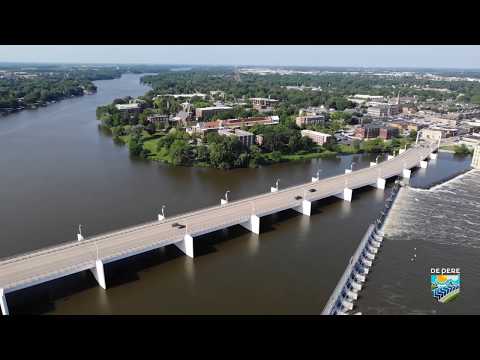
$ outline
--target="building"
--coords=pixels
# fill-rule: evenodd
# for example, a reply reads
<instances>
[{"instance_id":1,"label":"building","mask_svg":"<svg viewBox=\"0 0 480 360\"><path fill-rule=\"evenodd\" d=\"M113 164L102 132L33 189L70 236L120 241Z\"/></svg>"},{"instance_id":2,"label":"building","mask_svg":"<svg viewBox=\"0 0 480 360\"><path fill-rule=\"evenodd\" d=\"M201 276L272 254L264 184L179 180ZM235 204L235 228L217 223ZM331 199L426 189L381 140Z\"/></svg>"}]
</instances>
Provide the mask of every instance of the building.
<instances>
[{"instance_id":1,"label":"building","mask_svg":"<svg viewBox=\"0 0 480 360\"><path fill-rule=\"evenodd\" d=\"M195 111L195 116L197 120L202 120L217 114L224 113L232 110L233 108L229 106L221 106L217 107L211 107L197 108Z\"/></svg>"},{"instance_id":2,"label":"building","mask_svg":"<svg viewBox=\"0 0 480 360\"><path fill-rule=\"evenodd\" d=\"M168 124L170 119L169 115L157 114L146 117L148 118L147 119L147 122L152 123L153 123L156 125L166 125Z\"/></svg>"},{"instance_id":3,"label":"building","mask_svg":"<svg viewBox=\"0 0 480 360\"><path fill-rule=\"evenodd\" d=\"M480 169L480 145L477 145L475 148L472 159L472 163L471 164L473 168Z\"/></svg>"},{"instance_id":4,"label":"building","mask_svg":"<svg viewBox=\"0 0 480 360\"><path fill-rule=\"evenodd\" d=\"M218 120L202 122L199 122L194 126L187 128L187 131L189 134L198 133L204 134L212 131L229 130L239 129L243 127L251 127L255 125L275 125L279 124L279 116L267 116L265 117L255 117L235 119Z\"/></svg>"},{"instance_id":5,"label":"building","mask_svg":"<svg viewBox=\"0 0 480 360\"><path fill-rule=\"evenodd\" d=\"M117 110L119 110L124 120L127 119L134 117L136 114L140 113L141 109L141 104L139 103L130 103L128 104L116 104L115 106Z\"/></svg>"},{"instance_id":6,"label":"building","mask_svg":"<svg viewBox=\"0 0 480 360\"><path fill-rule=\"evenodd\" d=\"M353 102L357 102L350 99L356 100L360 100L364 102L367 101L377 101L381 102L385 101L385 100L384 96L367 95L363 94L356 94L351 98L347 100L349 100Z\"/></svg>"},{"instance_id":7,"label":"building","mask_svg":"<svg viewBox=\"0 0 480 360\"><path fill-rule=\"evenodd\" d=\"M399 129L394 127L381 127L379 131L379 137L384 140L388 140L392 138L400 136L399 135Z\"/></svg>"},{"instance_id":8,"label":"building","mask_svg":"<svg viewBox=\"0 0 480 360\"><path fill-rule=\"evenodd\" d=\"M444 117L434 116L429 116L425 117L425 121L426 120L433 124L451 127L457 127L459 122L459 120L457 119Z\"/></svg>"},{"instance_id":9,"label":"building","mask_svg":"<svg viewBox=\"0 0 480 360\"><path fill-rule=\"evenodd\" d=\"M387 124L391 127L397 128L401 131L405 132L418 131L423 128L427 126L426 125L412 122L408 121L404 121L400 120L401 121L392 121Z\"/></svg>"},{"instance_id":10,"label":"building","mask_svg":"<svg viewBox=\"0 0 480 360\"><path fill-rule=\"evenodd\" d=\"M427 129L422 129L420 133L420 137L421 139L425 139L437 141L440 139L444 137L443 134L443 133L440 129L436 129L426 128Z\"/></svg>"},{"instance_id":11,"label":"building","mask_svg":"<svg viewBox=\"0 0 480 360\"><path fill-rule=\"evenodd\" d=\"M228 136L233 136L237 137L240 142L241 142L243 146L248 148L253 145L254 145L256 141L256 137L253 133L239 129L232 130L226 129L222 129L218 131L218 134Z\"/></svg>"},{"instance_id":12,"label":"building","mask_svg":"<svg viewBox=\"0 0 480 360\"><path fill-rule=\"evenodd\" d=\"M128 104L116 104L115 106L119 111L132 112L138 112L141 108L141 104L139 103L130 103Z\"/></svg>"},{"instance_id":13,"label":"building","mask_svg":"<svg viewBox=\"0 0 480 360\"><path fill-rule=\"evenodd\" d=\"M400 112L400 106L397 104L380 103L376 103L375 105L368 108L366 113L370 116L378 118L386 118L390 116L394 116L399 114Z\"/></svg>"},{"instance_id":14,"label":"building","mask_svg":"<svg viewBox=\"0 0 480 360\"><path fill-rule=\"evenodd\" d=\"M323 145L332 141L332 135L315 131L309 130L301 130L301 133L302 137L306 137L310 138L313 142L319 145Z\"/></svg>"},{"instance_id":15,"label":"building","mask_svg":"<svg viewBox=\"0 0 480 360\"><path fill-rule=\"evenodd\" d=\"M376 125L364 125L366 126L359 127L355 129L355 137L362 139L371 139L376 138L379 136L380 132L380 126Z\"/></svg>"},{"instance_id":16,"label":"building","mask_svg":"<svg viewBox=\"0 0 480 360\"><path fill-rule=\"evenodd\" d=\"M328 116L325 114L328 114L328 109L324 108L326 107L322 105L323 106L317 107L309 107L305 109L300 109L299 112L299 116L308 116L323 115Z\"/></svg>"},{"instance_id":17,"label":"building","mask_svg":"<svg viewBox=\"0 0 480 360\"><path fill-rule=\"evenodd\" d=\"M207 95L202 93L195 93L191 94L168 94L158 95L153 98L155 99L159 97L172 97L176 99L179 98L191 98L196 97L200 98L205 99Z\"/></svg>"},{"instance_id":18,"label":"building","mask_svg":"<svg viewBox=\"0 0 480 360\"><path fill-rule=\"evenodd\" d=\"M261 111L270 111L272 110L272 106L279 102L279 100L272 99L268 98L250 98L249 100L252 102L253 108L258 110Z\"/></svg>"},{"instance_id":19,"label":"building","mask_svg":"<svg viewBox=\"0 0 480 360\"><path fill-rule=\"evenodd\" d=\"M310 125L324 125L326 120L326 116L323 114L319 115L303 116L296 117L296 124L298 127L302 127Z\"/></svg>"},{"instance_id":20,"label":"building","mask_svg":"<svg viewBox=\"0 0 480 360\"><path fill-rule=\"evenodd\" d=\"M272 116L258 117L240 118L221 120L221 127L229 128L251 127L255 125L275 125L279 124L279 117L274 115Z\"/></svg>"}]
</instances>

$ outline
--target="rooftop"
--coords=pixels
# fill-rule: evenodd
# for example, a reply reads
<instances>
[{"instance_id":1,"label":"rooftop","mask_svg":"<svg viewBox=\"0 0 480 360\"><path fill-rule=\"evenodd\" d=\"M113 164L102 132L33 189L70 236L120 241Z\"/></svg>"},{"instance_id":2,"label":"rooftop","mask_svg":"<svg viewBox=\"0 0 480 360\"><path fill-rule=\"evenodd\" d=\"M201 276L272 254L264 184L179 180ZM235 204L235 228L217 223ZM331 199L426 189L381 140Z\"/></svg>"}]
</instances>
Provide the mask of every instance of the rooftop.
<instances>
[{"instance_id":1,"label":"rooftop","mask_svg":"<svg viewBox=\"0 0 480 360\"><path fill-rule=\"evenodd\" d=\"M118 110L122 110L135 109L139 108L139 103L132 103L128 104L116 104L115 106Z\"/></svg>"}]
</instances>

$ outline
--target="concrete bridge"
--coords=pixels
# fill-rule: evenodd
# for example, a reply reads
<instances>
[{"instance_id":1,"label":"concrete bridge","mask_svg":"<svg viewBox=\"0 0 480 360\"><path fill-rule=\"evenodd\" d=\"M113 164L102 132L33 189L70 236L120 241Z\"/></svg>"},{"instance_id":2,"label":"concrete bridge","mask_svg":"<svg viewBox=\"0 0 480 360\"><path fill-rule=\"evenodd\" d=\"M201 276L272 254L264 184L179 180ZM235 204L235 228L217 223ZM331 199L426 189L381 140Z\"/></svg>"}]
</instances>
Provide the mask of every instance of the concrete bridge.
<instances>
[{"instance_id":1,"label":"concrete bridge","mask_svg":"<svg viewBox=\"0 0 480 360\"><path fill-rule=\"evenodd\" d=\"M276 187L271 187L271 192L233 202L223 198L220 205L168 218L159 215L158 221L148 223L84 239L82 235L78 234L78 240L0 260L0 303L3 315L9 314L6 297L8 293L89 269L102 288L107 288L104 272L105 264L169 245L174 244L188 256L194 257L194 239L198 236L236 225L241 225L254 233L259 234L262 217L288 209L293 209L310 217L312 202L332 196L336 196L351 202L353 190L370 185L384 190L386 179L400 175L406 178L410 177L411 169L415 167L427 167L427 158L436 158L437 144L429 143L418 144L407 150L401 150L398 156L389 156L387 161L379 163L371 162L370 167L353 171L347 169L344 174L324 179L312 178L311 182L281 190Z\"/></svg>"}]
</instances>

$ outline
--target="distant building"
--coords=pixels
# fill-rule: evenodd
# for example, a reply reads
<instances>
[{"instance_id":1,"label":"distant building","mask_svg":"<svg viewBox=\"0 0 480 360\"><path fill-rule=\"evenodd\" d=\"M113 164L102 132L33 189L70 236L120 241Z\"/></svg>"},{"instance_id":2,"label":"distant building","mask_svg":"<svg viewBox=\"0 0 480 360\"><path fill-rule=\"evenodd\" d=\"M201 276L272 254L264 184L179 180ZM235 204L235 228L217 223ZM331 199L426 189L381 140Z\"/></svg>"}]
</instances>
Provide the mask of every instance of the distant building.
<instances>
[{"instance_id":1,"label":"distant building","mask_svg":"<svg viewBox=\"0 0 480 360\"><path fill-rule=\"evenodd\" d=\"M272 99L268 98L249 98L252 103L254 109L261 111L268 111L272 110L272 106L279 102L279 100Z\"/></svg>"},{"instance_id":2,"label":"distant building","mask_svg":"<svg viewBox=\"0 0 480 360\"><path fill-rule=\"evenodd\" d=\"M354 99L358 99L366 101L379 101L381 102L385 100L384 96L367 95L363 94L356 94L351 98Z\"/></svg>"},{"instance_id":3,"label":"distant building","mask_svg":"<svg viewBox=\"0 0 480 360\"><path fill-rule=\"evenodd\" d=\"M147 117L147 122L152 123L153 123L156 125L165 125L169 123L169 119L170 119L169 115L156 114Z\"/></svg>"},{"instance_id":4,"label":"distant building","mask_svg":"<svg viewBox=\"0 0 480 360\"><path fill-rule=\"evenodd\" d=\"M401 131L418 131L421 129L426 127L426 125L424 124L416 123L408 121L393 121L388 123L388 125L392 127L397 128Z\"/></svg>"},{"instance_id":5,"label":"distant building","mask_svg":"<svg viewBox=\"0 0 480 360\"><path fill-rule=\"evenodd\" d=\"M371 139L376 138L379 136L380 132L380 126L376 125L366 125L355 129L355 137L362 139Z\"/></svg>"},{"instance_id":6,"label":"distant building","mask_svg":"<svg viewBox=\"0 0 480 360\"><path fill-rule=\"evenodd\" d=\"M302 137L306 137L310 138L313 142L319 145L323 145L332 141L332 135L315 131L309 130L301 130L301 133Z\"/></svg>"},{"instance_id":7,"label":"distant building","mask_svg":"<svg viewBox=\"0 0 480 360\"><path fill-rule=\"evenodd\" d=\"M228 128L251 127L255 125L275 125L279 124L279 117L275 115L271 116L257 117L242 118L228 119L224 120L220 120L222 126Z\"/></svg>"},{"instance_id":8,"label":"distant building","mask_svg":"<svg viewBox=\"0 0 480 360\"><path fill-rule=\"evenodd\" d=\"M434 129L428 128L426 129L422 129L420 133L420 138L423 139L431 140L436 141L444 137L442 131L438 129Z\"/></svg>"},{"instance_id":9,"label":"distant building","mask_svg":"<svg viewBox=\"0 0 480 360\"><path fill-rule=\"evenodd\" d=\"M299 112L299 116L307 116L324 115L328 114L328 109L326 109L323 105L319 107L309 107L305 109L300 109Z\"/></svg>"},{"instance_id":10,"label":"distant building","mask_svg":"<svg viewBox=\"0 0 480 360\"><path fill-rule=\"evenodd\" d=\"M198 97L204 99L205 99L207 95L202 93L195 93L191 94L168 94L158 95L154 97L154 99L158 97L165 97L182 98L189 98Z\"/></svg>"},{"instance_id":11,"label":"distant building","mask_svg":"<svg viewBox=\"0 0 480 360\"><path fill-rule=\"evenodd\" d=\"M299 128L300 127L311 125L324 125L326 120L326 116L323 114L319 115L303 116L296 117L296 124Z\"/></svg>"},{"instance_id":12,"label":"distant building","mask_svg":"<svg viewBox=\"0 0 480 360\"><path fill-rule=\"evenodd\" d=\"M241 142L243 146L248 148L253 145L256 141L256 137L253 133L239 129L231 130L226 129L222 129L218 131L218 134L223 135L229 136L233 136L237 137L240 142Z\"/></svg>"},{"instance_id":13,"label":"distant building","mask_svg":"<svg viewBox=\"0 0 480 360\"><path fill-rule=\"evenodd\" d=\"M390 116L394 116L399 114L400 112L400 106L396 104L379 103L374 106L369 107L367 110L367 114L370 116L378 118L386 118Z\"/></svg>"},{"instance_id":14,"label":"distant building","mask_svg":"<svg viewBox=\"0 0 480 360\"><path fill-rule=\"evenodd\" d=\"M115 107L120 111L134 112L138 112L141 108L141 107L140 103L130 103L128 104L116 104Z\"/></svg>"},{"instance_id":15,"label":"distant building","mask_svg":"<svg viewBox=\"0 0 480 360\"><path fill-rule=\"evenodd\" d=\"M425 119L426 120L433 124L451 127L457 127L459 122L459 120L454 118L450 118L437 116L426 116Z\"/></svg>"},{"instance_id":16,"label":"distant building","mask_svg":"<svg viewBox=\"0 0 480 360\"><path fill-rule=\"evenodd\" d=\"M227 106L221 106L217 107L212 107L196 108L195 113L195 117L199 120L204 119L211 116L229 111L230 111L234 108Z\"/></svg>"},{"instance_id":17,"label":"distant building","mask_svg":"<svg viewBox=\"0 0 480 360\"><path fill-rule=\"evenodd\" d=\"M384 127L379 129L379 137L384 140L387 140L399 136L399 129L394 127Z\"/></svg>"}]
</instances>

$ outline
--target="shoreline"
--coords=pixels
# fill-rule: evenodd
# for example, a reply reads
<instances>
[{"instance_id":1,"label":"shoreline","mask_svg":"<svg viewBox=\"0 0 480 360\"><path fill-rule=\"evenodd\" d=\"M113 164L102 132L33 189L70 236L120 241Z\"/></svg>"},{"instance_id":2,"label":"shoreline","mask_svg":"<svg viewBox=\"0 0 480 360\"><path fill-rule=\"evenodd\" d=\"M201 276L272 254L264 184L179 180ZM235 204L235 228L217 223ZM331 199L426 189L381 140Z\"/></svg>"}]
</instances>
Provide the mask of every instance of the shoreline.
<instances>
[{"instance_id":1,"label":"shoreline","mask_svg":"<svg viewBox=\"0 0 480 360\"><path fill-rule=\"evenodd\" d=\"M372 153L360 151L355 153L349 152L338 152L329 150L325 150L321 152L314 152L302 154L282 154L279 161L271 160L269 156L272 153L263 153L271 162L253 167L246 166L240 167L234 167L226 169L218 168L205 163L196 163L177 165L171 163L163 157L161 157L159 152L156 150L155 145L151 142L158 139L155 134L143 142L143 148L151 152L146 157L138 156L138 158L159 163L170 166L177 167L209 168L213 169L226 170L226 171L242 168L255 168L283 163L297 162L315 159L329 158L339 156L359 155L378 154L388 154L386 153ZM119 136L112 136L112 129L100 123L99 126L109 131L113 142L123 146L128 146L129 135Z\"/></svg>"},{"instance_id":2,"label":"shoreline","mask_svg":"<svg viewBox=\"0 0 480 360\"><path fill-rule=\"evenodd\" d=\"M19 108L16 108L10 111L6 112L0 111L0 118L8 117L10 115L17 114L15 113L20 113L26 110L37 110L41 108L45 108L50 106L51 105L61 102L61 101L70 99L84 97L82 96L94 95L98 92L96 91L94 92L86 93L79 95L75 95L64 97L54 100L32 106L27 106Z\"/></svg>"}]
</instances>

